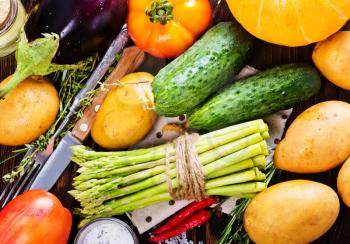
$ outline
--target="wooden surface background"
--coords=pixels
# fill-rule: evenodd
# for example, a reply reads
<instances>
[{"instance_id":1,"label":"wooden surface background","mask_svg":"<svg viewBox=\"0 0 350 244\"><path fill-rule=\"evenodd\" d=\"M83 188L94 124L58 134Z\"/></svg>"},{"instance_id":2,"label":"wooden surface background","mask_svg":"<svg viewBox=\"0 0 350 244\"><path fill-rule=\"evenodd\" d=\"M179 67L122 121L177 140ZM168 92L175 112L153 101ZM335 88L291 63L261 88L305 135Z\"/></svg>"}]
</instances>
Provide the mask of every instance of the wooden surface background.
<instances>
[{"instance_id":1,"label":"wooden surface background","mask_svg":"<svg viewBox=\"0 0 350 244\"><path fill-rule=\"evenodd\" d=\"M312 63L311 56L313 46L294 48L290 48L273 45L257 40L256 39L255 50L255 54L249 64L261 70L282 64L293 62L305 62ZM340 214L336 223L329 232L314 243L321 244L346 244L350 243L350 209L346 207L342 204ZM311 99L307 102L296 106L289 124L300 113L310 106L318 102L330 100L341 100L350 102L350 92L341 89L336 87L323 78L322 88L318 95ZM195 244L201 241L204 243L214 243L216 238L218 237L227 220L226 216L218 214L206 225L196 229L188 234L189 239L193 240ZM72 177L75 171L75 166L71 165L65 172L55 186L52 192L57 195L66 207L71 208L77 203L65 192L70 189ZM324 183L329 185L336 189L336 179L339 169L336 169L322 174L306 175L300 175L283 173L279 181L291 179L310 179ZM0 79L2 80L13 72L15 68L15 60L13 56L0 59ZM215 12L215 22L232 19L230 12L229 13L225 0ZM17 157L3 165L0 166L0 177L12 170L21 158ZM15 148L0 146L0 161L11 155L11 151ZM24 0L25 7L29 10L35 1ZM76 227L73 228L70 242L72 242L76 232ZM4 189L4 185L1 181L0 186L0 190ZM74 221L75 226L78 220L76 217ZM141 237L141 243L145 243Z\"/></svg>"}]
</instances>

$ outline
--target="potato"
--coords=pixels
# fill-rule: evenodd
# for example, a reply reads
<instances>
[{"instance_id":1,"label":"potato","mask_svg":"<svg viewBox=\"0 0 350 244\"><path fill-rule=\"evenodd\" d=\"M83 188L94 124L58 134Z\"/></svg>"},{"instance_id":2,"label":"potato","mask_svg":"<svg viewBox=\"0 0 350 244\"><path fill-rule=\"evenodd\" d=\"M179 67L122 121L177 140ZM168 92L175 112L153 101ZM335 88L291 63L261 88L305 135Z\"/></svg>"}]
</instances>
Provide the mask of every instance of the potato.
<instances>
[{"instance_id":1,"label":"potato","mask_svg":"<svg viewBox=\"0 0 350 244\"><path fill-rule=\"evenodd\" d=\"M340 170L337 179L337 184L338 192L344 203L349 207L350 207L350 157L343 165Z\"/></svg>"},{"instance_id":2,"label":"potato","mask_svg":"<svg viewBox=\"0 0 350 244\"><path fill-rule=\"evenodd\" d=\"M311 107L298 116L288 129L285 137L279 144L276 149L274 159L277 168L288 171L298 173L316 173L329 170L343 163L350 155L350 128L349 124L350 118L350 104L339 101L328 101L317 104Z\"/></svg>"},{"instance_id":3,"label":"potato","mask_svg":"<svg viewBox=\"0 0 350 244\"><path fill-rule=\"evenodd\" d=\"M124 149L135 144L145 137L152 128L156 118L156 114L152 109L153 105L153 98L151 90L151 82L154 78L151 74L140 72L127 75L119 81L120 83L110 91L98 112L95 120L92 126L92 136L94 141L102 147L110 150Z\"/></svg>"},{"instance_id":4,"label":"potato","mask_svg":"<svg viewBox=\"0 0 350 244\"><path fill-rule=\"evenodd\" d=\"M303 244L309 243L320 237L329 230L336 220L339 213L340 204L336 193L329 187L321 183L305 180L293 180L271 186L251 200L244 214L244 226L250 238L257 244Z\"/></svg>"},{"instance_id":5,"label":"potato","mask_svg":"<svg viewBox=\"0 0 350 244\"><path fill-rule=\"evenodd\" d=\"M350 57L350 31L340 31L327 39L318 43L315 48L312 55L313 60L316 66L327 79L336 85L344 89L350 90L350 71L349 67Z\"/></svg>"},{"instance_id":6,"label":"potato","mask_svg":"<svg viewBox=\"0 0 350 244\"><path fill-rule=\"evenodd\" d=\"M4 145L13 146L21 145L33 142L34 140L47 131L54 121L59 110L59 99L57 91L50 81L42 77L30 77L23 81L6 96L4 100L0 100L0 144ZM0 83L0 87L2 87L10 80L11 76Z\"/></svg>"}]
</instances>

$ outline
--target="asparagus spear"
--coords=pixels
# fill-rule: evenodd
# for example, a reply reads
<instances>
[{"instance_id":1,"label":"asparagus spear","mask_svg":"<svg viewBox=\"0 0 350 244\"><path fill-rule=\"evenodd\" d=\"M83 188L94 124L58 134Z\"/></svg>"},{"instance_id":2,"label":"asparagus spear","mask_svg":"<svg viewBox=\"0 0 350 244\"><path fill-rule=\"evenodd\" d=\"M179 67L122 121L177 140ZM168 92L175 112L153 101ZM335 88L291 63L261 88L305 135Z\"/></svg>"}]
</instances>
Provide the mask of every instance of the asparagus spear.
<instances>
[{"instance_id":1,"label":"asparagus spear","mask_svg":"<svg viewBox=\"0 0 350 244\"><path fill-rule=\"evenodd\" d=\"M96 203L97 204L104 201L136 192L153 186L162 183L166 184L167 175L164 173L157 175L140 182L134 184L119 188L108 191L104 191L109 186L105 186L98 191L95 189L91 189L74 196L75 198L82 199L87 198L89 199L94 198ZM205 176L217 170L234 164L258 155L262 154L267 155L267 146L265 141L247 147L243 149L224 157L203 166L203 171ZM169 176L174 179L176 175L176 169L172 169ZM204 164L203 162L200 163Z\"/></svg>"},{"instance_id":2,"label":"asparagus spear","mask_svg":"<svg viewBox=\"0 0 350 244\"><path fill-rule=\"evenodd\" d=\"M165 165L161 165L163 166L158 166L148 170L146 170L123 177L113 175L113 176L107 178L97 179L92 179L85 181L74 181L73 184L74 188L77 190L75 195L79 195L79 191L85 191L90 189L94 187L98 188L105 184L118 179L119 185L123 185L132 184L155 175L165 172ZM264 155L260 155L253 158L245 160L233 165L214 172L206 177L208 179L216 178L222 176L241 171L255 167L257 167L260 169L264 169L266 165L266 159ZM171 169L175 168L175 164L171 164ZM114 189L118 187L116 185L111 188Z\"/></svg>"},{"instance_id":3,"label":"asparagus spear","mask_svg":"<svg viewBox=\"0 0 350 244\"><path fill-rule=\"evenodd\" d=\"M106 217L112 216L114 214L107 213L105 214L95 215L91 216L87 216L79 223L78 227L81 228L88 223L97 218ZM256 196L256 192L251 192L253 193L238 193L233 196L233 197L240 198L250 199ZM158 196L156 200L157 201L151 202L153 201L148 202L144 207L161 202L170 200L169 198L162 194L162 196ZM75 209L74 212L74 214L81 215L82 217L81 211L80 209ZM163 198L161 199L159 201L159 198ZM142 208L144 208L143 207L139 207Z\"/></svg>"},{"instance_id":4,"label":"asparagus spear","mask_svg":"<svg viewBox=\"0 0 350 244\"><path fill-rule=\"evenodd\" d=\"M84 162L79 161L78 165L95 170L97 168L101 168L109 170L137 164L161 159L165 157L165 150L166 146L164 144L163 147L142 155L133 156L131 155L122 157L118 156L111 156L101 157L96 160L92 160ZM262 141L263 138L257 126L253 126L242 129L241 131L234 131L229 134L218 137L210 138L207 137L203 138L199 138L196 143L196 150L198 154L200 154L213 149L224 145L231 142L234 142L240 139L244 139L248 136L254 134L258 134ZM170 147L169 154L174 157L175 151L174 146L172 144ZM77 162L77 156L74 151L76 147L82 147L80 146L73 146L72 150L75 156L71 159L75 162Z\"/></svg>"},{"instance_id":5,"label":"asparagus spear","mask_svg":"<svg viewBox=\"0 0 350 244\"><path fill-rule=\"evenodd\" d=\"M257 168L252 168L252 169L245 171L225 176L217 178L210 180L205 183L206 190L210 189L217 188L217 187L231 185L245 182L254 181L264 181L266 178L265 174L264 174Z\"/></svg>"},{"instance_id":6,"label":"asparagus spear","mask_svg":"<svg viewBox=\"0 0 350 244\"><path fill-rule=\"evenodd\" d=\"M250 182L252 183L247 183L232 185L219 187L217 188L209 189L207 192L208 195L228 196L230 197L233 196L237 196L237 194L248 193L255 193L263 191L267 186L267 184L263 182Z\"/></svg>"},{"instance_id":7,"label":"asparagus spear","mask_svg":"<svg viewBox=\"0 0 350 244\"><path fill-rule=\"evenodd\" d=\"M93 213L100 212L104 212L107 207L107 210L111 204L115 208L121 206L128 205L148 197L166 192L168 192L168 184L160 184L158 185L121 198L110 201L106 203L100 207L96 208L95 206L96 200L91 200L86 202L82 201L82 206L87 208L82 210L82 214L83 213L87 215ZM205 183L205 187L207 190L221 186L230 185L246 182L253 181L261 181L266 179L266 176L256 168L254 168L249 170L214 179L209 181ZM172 179L173 188L177 188L177 183L176 179ZM78 195L75 199L82 200Z\"/></svg>"},{"instance_id":8,"label":"asparagus spear","mask_svg":"<svg viewBox=\"0 0 350 244\"><path fill-rule=\"evenodd\" d=\"M204 164L206 164L220 158L259 142L264 141L259 132L251 135L218 147L206 152L199 154L199 160ZM95 178L104 178L113 175L115 175L121 172L126 172L131 171L136 167L139 171L143 168L147 169L150 164L154 166L161 165L165 165L165 158L155 161L141 164L141 166L135 165L132 169L132 166L122 167L124 168L111 169L110 167L106 167L106 169L84 169L79 176L75 177L75 180L84 181ZM175 156L170 159L171 163L175 161ZM113 164L113 161L109 163ZM165 157L165 151L164 154Z\"/></svg>"},{"instance_id":9,"label":"asparagus spear","mask_svg":"<svg viewBox=\"0 0 350 244\"><path fill-rule=\"evenodd\" d=\"M103 205L98 208L83 209L79 212L86 217L93 216L105 217L107 216L120 215L137 209L146 207L150 205L159 203L165 201L171 200L172 198L169 193L160 186L147 190L132 199L130 197L127 202L125 199L121 205L121 201L114 200L107 202ZM217 195L239 197L243 194L249 194L259 192L266 188L266 184L261 182L252 182L248 183L244 183L232 185L210 189L207 191L208 195ZM160 188L162 191L157 193Z\"/></svg>"},{"instance_id":10,"label":"asparagus spear","mask_svg":"<svg viewBox=\"0 0 350 244\"><path fill-rule=\"evenodd\" d=\"M206 146L217 138L223 143L222 145L234 140L236 140L248 135L259 132L263 135L264 139L268 138L269 135L265 133L268 129L267 125L261 120L257 120L248 122L237 125L232 126L200 136L196 143L196 146L200 147L200 151L204 150L205 151L202 147ZM161 157L159 158L164 157L165 145L162 145L151 148L145 149L140 149L129 151L107 152L96 152L92 150L87 147L79 145L71 147L71 150L73 154L72 161L80 165L87 161L90 161L106 157L124 158L128 158L135 157L140 160L138 157L151 154L156 154ZM173 149L170 153L174 154Z\"/></svg>"},{"instance_id":11,"label":"asparagus spear","mask_svg":"<svg viewBox=\"0 0 350 244\"><path fill-rule=\"evenodd\" d=\"M210 174L205 178L210 179L216 178L221 176L226 175L254 167L258 167L260 169L264 169L266 165L266 157L263 155L259 155L257 156L246 160L236 164L231 165L231 166L220 169Z\"/></svg>"}]
</instances>

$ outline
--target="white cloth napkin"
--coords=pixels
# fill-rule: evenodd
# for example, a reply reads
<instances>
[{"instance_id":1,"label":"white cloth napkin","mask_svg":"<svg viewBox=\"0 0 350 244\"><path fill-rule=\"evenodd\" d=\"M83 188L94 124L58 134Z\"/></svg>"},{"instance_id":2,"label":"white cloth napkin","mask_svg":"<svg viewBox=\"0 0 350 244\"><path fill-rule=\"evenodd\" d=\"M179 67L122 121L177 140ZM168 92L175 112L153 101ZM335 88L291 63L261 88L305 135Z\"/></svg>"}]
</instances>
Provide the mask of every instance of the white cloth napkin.
<instances>
[{"instance_id":1,"label":"white cloth napkin","mask_svg":"<svg viewBox=\"0 0 350 244\"><path fill-rule=\"evenodd\" d=\"M130 219L137 228L140 234L145 232L166 219L190 203L192 201L169 201L150 206L142 209L139 209L127 214ZM178 137L181 133L181 126L170 126L174 124L181 124L185 123L185 117L181 116L177 118L167 118L161 117L159 118L150 134L142 141L133 148L135 148L152 146L161 144ZM287 120L292 113L292 109L280 111L267 117L263 120L268 123L269 127L270 138L267 141L270 153L268 157L268 162L272 160L276 145L282 138ZM236 198L230 198L221 206L223 212L228 214L233 210L236 204ZM247 65L235 79L239 79L257 73L257 70Z\"/></svg>"}]
</instances>

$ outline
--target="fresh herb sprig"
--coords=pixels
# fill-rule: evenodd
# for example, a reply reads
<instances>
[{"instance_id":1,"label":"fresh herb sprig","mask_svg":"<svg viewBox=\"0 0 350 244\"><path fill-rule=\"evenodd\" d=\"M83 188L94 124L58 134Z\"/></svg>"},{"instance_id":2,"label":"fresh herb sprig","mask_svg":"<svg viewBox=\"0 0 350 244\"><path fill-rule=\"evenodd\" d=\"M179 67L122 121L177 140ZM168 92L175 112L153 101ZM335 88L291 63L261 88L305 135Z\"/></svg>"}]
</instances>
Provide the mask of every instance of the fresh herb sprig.
<instances>
[{"instance_id":1,"label":"fresh herb sprig","mask_svg":"<svg viewBox=\"0 0 350 244\"><path fill-rule=\"evenodd\" d=\"M57 84L57 87L59 87L60 105L60 111L56 118L55 122L45 134L40 136L37 140L30 144L25 146L25 148L13 151L13 155L6 159L0 162L2 164L19 155L27 152L31 148L35 149L30 152L30 154L23 158L17 167L11 172L3 177L4 182L12 182L18 177L22 175L26 172L32 161L35 155L39 152L45 150L58 125L60 124L65 117L69 111L69 108L75 96L84 85L84 83L90 75L96 66L99 57L95 56L96 57L91 57L82 62L79 69L72 70L66 71L60 71L55 73L52 78L53 83ZM71 129L75 122L72 122L66 127ZM61 139L61 135L57 139L57 141ZM82 110L86 107L82 106L81 109Z\"/></svg>"},{"instance_id":2,"label":"fresh herb sprig","mask_svg":"<svg viewBox=\"0 0 350 244\"><path fill-rule=\"evenodd\" d=\"M11 172L7 174L3 177L3 180L8 183L12 182L18 177L26 173L36 154L46 149L50 139L55 132L56 128L62 121L65 117L69 111L70 104L71 104L75 96L84 85L84 83L91 73L96 66L98 59L97 55L96 57L91 57L82 62L80 69L71 70L67 71L62 71L56 72L53 76L52 81L59 87L60 107L60 111L56 118L55 122L45 134L41 136L35 141L19 151L14 151L12 156L0 162L0 164L7 162L9 159L22 153L26 153L30 148L34 148L33 149L30 154L23 158L17 167ZM57 138L58 141L61 137Z\"/></svg>"},{"instance_id":3,"label":"fresh herb sprig","mask_svg":"<svg viewBox=\"0 0 350 244\"><path fill-rule=\"evenodd\" d=\"M84 86L85 81L86 81L96 67L99 60L98 55L88 58L79 65L80 69L61 71L56 72L53 76L52 81L59 87L60 107L60 111L56 118L55 122L45 134L40 136L37 140L21 149L13 151L14 154L0 162L0 165L18 156L23 153L27 153L32 147L33 149L30 154L23 158L17 167L11 172L3 177L4 182L9 183L13 182L18 177L26 173L30 167L36 154L46 149L50 139L54 134L58 125L62 122L69 112L69 108L71 105L75 96ZM82 117L84 111L92 102L93 98L100 89L103 89L102 84L101 87L90 92L87 97L81 100L81 105L75 116L67 126L65 130L57 137L55 142L56 144L64 137L65 133L73 128L76 121ZM120 53L116 55L116 56L113 64L108 71L102 82L105 80L114 69L121 57Z\"/></svg>"},{"instance_id":4,"label":"fresh herb sprig","mask_svg":"<svg viewBox=\"0 0 350 244\"><path fill-rule=\"evenodd\" d=\"M230 213L231 219L227 225L222 233L220 240L219 239L218 244L229 244L234 243L247 244L251 243L247 233L246 232L243 225L243 216L246 209L251 199L239 199L236 206L232 212ZM272 160L266 167L265 171L267 175L265 182L269 185L278 178L280 172L275 167Z\"/></svg>"}]
</instances>

